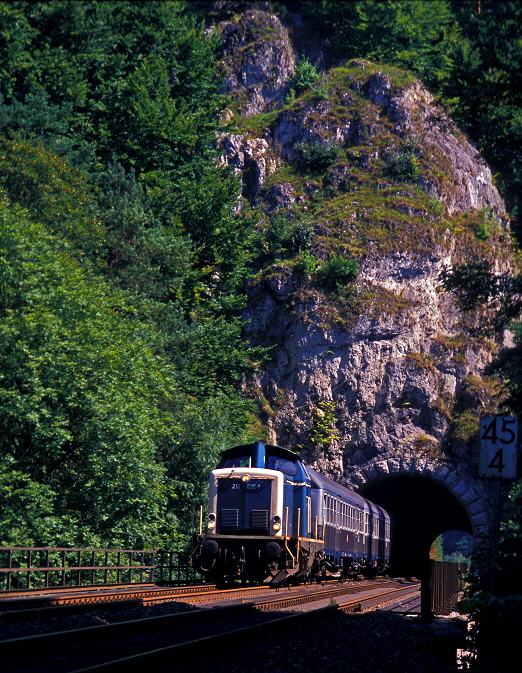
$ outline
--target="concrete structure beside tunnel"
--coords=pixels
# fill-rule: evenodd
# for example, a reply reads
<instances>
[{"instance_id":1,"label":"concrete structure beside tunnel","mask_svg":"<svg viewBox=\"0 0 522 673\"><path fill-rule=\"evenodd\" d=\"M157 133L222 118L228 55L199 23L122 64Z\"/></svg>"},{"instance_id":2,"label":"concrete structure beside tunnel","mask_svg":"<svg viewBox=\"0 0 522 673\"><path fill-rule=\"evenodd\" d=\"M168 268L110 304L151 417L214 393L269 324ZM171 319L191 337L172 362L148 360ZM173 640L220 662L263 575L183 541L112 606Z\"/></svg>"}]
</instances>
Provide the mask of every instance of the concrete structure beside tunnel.
<instances>
[{"instance_id":1,"label":"concrete structure beside tunnel","mask_svg":"<svg viewBox=\"0 0 522 673\"><path fill-rule=\"evenodd\" d=\"M441 534L449 530L461 530L473 535L473 562L482 567L490 562L490 542L493 522L492 517L491 494L483 480L474 479L454 465L413 454L399 456L390 452L378 456L362 466L356 467L348 477L347 485L386 509L390 515L392 528L391 571L394 575L423 577L426 571L431 543Z\"/></svg>"}]
</instances>

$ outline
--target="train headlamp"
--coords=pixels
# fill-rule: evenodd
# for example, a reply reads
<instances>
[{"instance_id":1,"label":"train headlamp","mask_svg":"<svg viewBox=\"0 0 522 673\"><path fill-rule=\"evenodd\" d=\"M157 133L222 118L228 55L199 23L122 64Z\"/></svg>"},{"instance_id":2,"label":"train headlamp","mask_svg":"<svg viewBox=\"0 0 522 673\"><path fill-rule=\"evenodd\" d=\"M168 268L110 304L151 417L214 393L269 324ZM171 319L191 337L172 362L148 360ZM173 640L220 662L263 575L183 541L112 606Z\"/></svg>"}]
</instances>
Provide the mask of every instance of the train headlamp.
<instances>
[{"instance_id":1,"label":"train headlamp","mask_svg":"<svg viewBox=\"0 0 522 673\"><path fill-rule=\"evenodd\" d=\"M250 480L250 475L246 474L245 474L241 477L242 481L246 482Z\"/></svg>"},{"instance_id":2,"label":"train headlamp","mask_svg":"<svg viewBox=\"0 0 522 673\"><path fill-rule=\"evenodd\" d=\"M207 525L207 528L211 530L215 528L215 524L216 525L214 521L209 521Z\"/></svg>"},{"instance_id":3,"label":"train headlamp","mask_svg":"<svg viewBox=\"0 0 522 673\"><path fill-rule=\"evenodd\" d=\"M273 525L273 530L275 531L279 531L281 528L281 524L276 522Z\"/></svg>"}]
</instances>

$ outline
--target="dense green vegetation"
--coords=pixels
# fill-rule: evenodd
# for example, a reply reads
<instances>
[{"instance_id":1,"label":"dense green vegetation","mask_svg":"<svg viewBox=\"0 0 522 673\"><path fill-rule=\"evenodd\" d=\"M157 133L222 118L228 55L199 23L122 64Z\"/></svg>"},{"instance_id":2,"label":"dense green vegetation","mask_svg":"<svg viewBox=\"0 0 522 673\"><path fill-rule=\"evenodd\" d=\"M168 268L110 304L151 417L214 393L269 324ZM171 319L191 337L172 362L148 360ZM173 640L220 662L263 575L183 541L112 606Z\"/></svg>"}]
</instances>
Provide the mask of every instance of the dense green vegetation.
<instances>
[{"instance_id":1,"label":"dense green vegetation","mask_svg":"<svg viewBox=\"0 0 522 673\"><path fill-rule=\"evenodd\" d=\"M0 2L1 55L0 84L0 178L2 222L0 233L0 370L1 464L0 487L0 544L127 546L179 546L189 529L192 507L201 501L206 475L219 450L248 436L251 411L234 387L259 354L242 341L238 313L243 303L242 288L250 253L251 222L231 214L239 186L215 161L214 139L222 103L214 76L215 44L181 2L60 2L42 3Z\"/></svg>"},{"instance_id":2,"label":"dense green vegetation","mask_svg":"<svg viewBox=\"0 0 522 673\"><path fill-rule=\"evenodd\" d=\"M471 557L473 544L473 539L471 535L462 531L452 530L439 535L432 544L430 551L430 556L433 560L457 563L465 563L469 565Z\"/></svg>"},{"instance_id":3,"label":"dense green vegetation","mask_svg":"<svg viewBox=\"0 0 522 673\"><path fill-rule=\"evenodd\" d=\"M238 392L238 381L264 355L242 341L240 320L245 278L267 264L287 260L320 291L349 307L358 301L349 291L369 241L376 251L396 237L413 250L433 246L425 231L467 231L478 256L486 256L500 234L486 212L443 221L440 204L413 185L420 172L435 169L413 138L388 137L391 155L370 170L361 169L361 147L341 148L329 142L300 146L296 164L283 166L264 185L286 178L318 194L307 213L276 213L260 227L246 215L233 214L239 187L232 175L216 163L215 132L221 128L220 114L230 104L221 97L215 65L219 52L217 32L205 33L202 20L211 19L209 3L57 1L47 2L0 2L0 378L0 544L182 547L195 505L201 503L208 471L220 449L249 439L253 420L249 404ZM398 86L418 76L435 92L492 165L515 222L520 213L521 151L521 4L516 2L390 0L273 2L276 12L298 11L331 41L331 63L362 57L385 64ZM502 562L496 596L478 590L472 608L485 625L477 643L498 642L498 617L521 612L508 581L521 556L521 485L515 485L505 517ZM330 98L335 104L361 70L347 64L324 77L304 58L298 66L286 104L298 112L303 103ZM500 353L491 370L503 381L510 410L520 412L521 329L514 348ZM521 309L514 300L492 313L492 329L511 324ZM331 437L331 409L315 419L317 442ZM240 122L257 132L277 118L278 110ZM363 132L366 128L364 101L350 90ZM336 228L341 214L359 228L348 236ZM517 299L516 281L504 279L512 296ZM359 207L354 209L350 190L357 190ZM468 288L474 279L463 271Z\"/></svg>"}]
</instances>

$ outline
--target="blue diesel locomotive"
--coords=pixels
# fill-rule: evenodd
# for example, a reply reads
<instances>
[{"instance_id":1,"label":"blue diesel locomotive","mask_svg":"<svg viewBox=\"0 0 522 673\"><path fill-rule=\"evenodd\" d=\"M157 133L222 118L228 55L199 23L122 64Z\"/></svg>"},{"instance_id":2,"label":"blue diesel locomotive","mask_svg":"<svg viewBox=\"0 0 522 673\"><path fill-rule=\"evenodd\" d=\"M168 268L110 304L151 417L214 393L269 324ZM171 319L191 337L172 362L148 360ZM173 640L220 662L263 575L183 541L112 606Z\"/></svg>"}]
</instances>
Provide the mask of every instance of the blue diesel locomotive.
<instances>
[{"instance_id":1,"label":"blue diesel locomotive","mask_svg":"<svg viewBox=\"0 0 522 673\"><path fill-rule=\"evenodd\" d=\"M390 518L382 508L306 466L297 454L280 447L258 442L236 447L223 452L218 466L211 474L207 532L195 536L192 563L208 581L220 584L237 580L255 583L277 583L283 580L300 581L318 579L327 571L338 572L340 577L354 576L359 572L370 576L385 569L389 560L390 538Z\"/></svg>"}]
</instances>

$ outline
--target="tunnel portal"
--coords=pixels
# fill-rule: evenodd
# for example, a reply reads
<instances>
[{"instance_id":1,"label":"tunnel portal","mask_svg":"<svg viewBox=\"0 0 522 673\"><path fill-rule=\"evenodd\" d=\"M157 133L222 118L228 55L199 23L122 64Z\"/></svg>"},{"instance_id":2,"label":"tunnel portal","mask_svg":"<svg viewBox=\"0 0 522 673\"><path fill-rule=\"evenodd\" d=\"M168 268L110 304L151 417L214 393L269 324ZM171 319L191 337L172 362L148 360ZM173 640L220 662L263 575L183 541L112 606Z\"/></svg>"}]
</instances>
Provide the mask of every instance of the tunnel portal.
<instances>
[{"instance_id":1,"label":"tunnel portal","mask_svg":"<svg viewBox=\"0 0 522 673\"><path fill-rule=\"evenodd\" d=\"M377 480L363 485L358 489L359 493L387 510L391 520L391 544L390 559L391 573L396 576L416 577L422 578L426 572L431 544L440 534L448 530L457 529L473 534L472 523L464 506L447 487L426 476L415 474L399 474L385 475Z\"/></svg>"}]
</instances>

